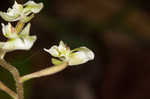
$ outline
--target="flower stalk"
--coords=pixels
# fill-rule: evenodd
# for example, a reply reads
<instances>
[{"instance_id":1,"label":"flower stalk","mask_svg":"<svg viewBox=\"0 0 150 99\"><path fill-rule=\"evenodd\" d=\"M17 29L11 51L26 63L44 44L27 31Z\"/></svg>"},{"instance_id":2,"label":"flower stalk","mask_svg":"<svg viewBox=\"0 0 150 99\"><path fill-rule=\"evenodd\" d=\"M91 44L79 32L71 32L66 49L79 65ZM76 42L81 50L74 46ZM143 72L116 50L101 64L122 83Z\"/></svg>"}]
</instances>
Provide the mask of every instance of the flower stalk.
<instances>
[{"instance_id":1,"label":"flower stalk","mask_svg":"<svg viewBox=\"0 0 150 99\"><path fill-rule=\"evenodd\" d=\"M33 73L29 74L26 75L20 78L20 82L22 83L28 80L35 78L37 78L50 75L54 74L63 70L68 66L68 64L66 61L65 63L58 65L50 67L47 68Z\"/></svg>"},{"instance_id":2,"label":"flower stalk","mask_svg":"<svg viewBox=\"0 0 150 99\"><path fill-rule=\"evenodd\" d=\"M4 91L5 92L10 95L13 99L18 99L18 97L16 93L5 85L1 80L0 83L0 90Z\"/></svg>"},{"instance_id":3,"label":"flower stalk","mask_svg":"<svg viewBox=\"0 0 150 99\"><path fill-rule=\"evenodd\" d=\"M17 71L17 67L16 69L15 67L11 65L3 59L0 59L0 65L11 73L16 83L16 92L17 90L18 99L24 99L24 92L23 87L23 83L20 82L20 75L18 69Z\"/></svg>"},{"instance_id":4,"label":"flower stalk","mask_svg":"<svg viewBox=\"0 0 150 99\"><path fill-rule=\"evenodd\" d=\"M16 34L20 33L22 30L25 24L26 23L24 23L20 21L19 21L16 26Z\"/></svg>"}]
</instances>

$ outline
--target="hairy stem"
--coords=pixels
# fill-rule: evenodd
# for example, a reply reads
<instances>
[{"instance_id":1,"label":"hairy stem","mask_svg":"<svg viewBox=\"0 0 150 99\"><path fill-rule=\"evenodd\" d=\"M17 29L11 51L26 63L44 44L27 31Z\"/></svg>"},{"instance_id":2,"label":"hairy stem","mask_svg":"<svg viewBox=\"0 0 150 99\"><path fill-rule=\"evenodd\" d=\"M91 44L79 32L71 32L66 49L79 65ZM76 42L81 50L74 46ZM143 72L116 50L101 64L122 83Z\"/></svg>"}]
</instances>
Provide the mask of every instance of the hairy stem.
<instances>
[{"instance_id":1,"label":"hairy stem","mask_svg":"<svg viewBox=\"0 0 150 99\"><path fill-rule=\"evenodd\" d=\"M67 67L68 64L65 62L65 63L58 65L47 68L33 73L25 75L26 76L21 77L20 82L22 82L22 83L28 80L35 78L37 78L50 75L54 74L63 70Z\"/></svg>"},{"instance_id":2,"label":"hairy stem","mask_svg":"<svg viewBox=\"0 0 150 99\"><path fill-rule=\"evenodd\" d=\"M5 92L9 95L14 99L18 99L17 96L17 94L9 88L2 82L0 80L0 90L4 91Z\"/></svg>"},{"instance_id":3,"label":"hairy stem","mask_svg":"<svg viewBox=\"0 0 150 99\"><path fill-rule=\"evenodd\" d=\"M18 69L8 63L3 59L0 59L0 65L7 70L12 74L14 79L16 83L16 89L18 97L18 99L24 99L24 94L23 87L23 83L20 82L20 75L18 70L16 70Z\"/></svg>"}]
</instances>

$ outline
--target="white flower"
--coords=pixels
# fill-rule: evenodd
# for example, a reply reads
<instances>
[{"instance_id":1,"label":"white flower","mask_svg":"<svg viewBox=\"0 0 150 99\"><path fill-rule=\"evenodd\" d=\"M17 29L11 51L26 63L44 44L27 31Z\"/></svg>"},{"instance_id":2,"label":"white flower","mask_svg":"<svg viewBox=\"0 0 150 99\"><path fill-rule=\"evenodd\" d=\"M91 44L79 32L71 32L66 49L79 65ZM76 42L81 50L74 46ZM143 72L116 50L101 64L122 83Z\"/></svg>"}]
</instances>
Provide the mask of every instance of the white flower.
<instances>
[{"instance_id":1,"label":"white flower","mask_svg":"<svg viewBox=\"0 0 150 99\"><path fill-rule=\"evenodd\" d=\"M31 20L35 13L41 12L40 11L43 7L43 3L36 3L32 1L29 1L23 5L19 4L15 1L14 5L13 6L13 7L8 9L7 12L1 12L0 10L0 16L6 21L10 21L10 22L14 21L18 21L19 20L25 22L27 22ZM33 15L30 15L31 14Z\"/></svg>"},{"instance_id":2,"label":"white flower","mask_svg":"<svg viewBox=\"0 0 150 99\"><path fill-rule=\"evenodd\" d=\"M65 61L69 63L67 64L71 66L73 65L77 65L85 63L90 60L93 60L94 58L94 54L91 50L86 47L82 47L74 49L75 50L70 50L70 48L66 46L63 42L64 41L60 41L60 42L59 46L55 45L53 46L49 49L44 49L45 51L49 53L53 56L59 59L55 59L53 58L52 60L53 64L59 64L63 61Z\"/></svg>"},{"instance_id":3,"label":"white flower","mask_svg":"<svg viewBox=\"0 0 150 99\"><path fill-rule=\"evenodd\" d=\"M9 24L5 26L3 23L2 25L3 34L7 39L8 37L8 41L6 42L0 42L0 49L4 51L9 52L15 50L29 50L32 46L36 40L36 36L29 36L30 28L31 24L29 22L27 25L20 33L16 33L16 31L14 27L9 23L7 23Z\"/></svg>"}]
</instances>

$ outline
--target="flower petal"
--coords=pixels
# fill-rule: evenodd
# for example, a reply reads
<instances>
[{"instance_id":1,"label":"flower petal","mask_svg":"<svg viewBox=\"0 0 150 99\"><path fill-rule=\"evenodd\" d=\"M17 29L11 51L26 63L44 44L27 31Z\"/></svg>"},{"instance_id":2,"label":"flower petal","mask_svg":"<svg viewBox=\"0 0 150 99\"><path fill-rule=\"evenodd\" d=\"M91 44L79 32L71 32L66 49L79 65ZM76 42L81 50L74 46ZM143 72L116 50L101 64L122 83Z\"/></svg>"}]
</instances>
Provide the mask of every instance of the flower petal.
<instances>
[{"instance_id":1,"label":"flower petal","mask_svg":"<svg viewBox=\"0 0 150 99\"><path fill-rule=\"evenodd\" d=\"M18 38L10 40L6 42L5 43L3 47L1 48L4 50L8 52L15 50L29 50L32 46L36 40L36 36L29 36L31 37L27 36L23 38Z\"/></svg>"},{"instance_id":2,"label":"flower petal","mask_svg":"<svg viewBox=\"0 0 150 99\"><path fill-rule=\"evenodd\" d=\"M7 11L7 14L11 16L18 15L21 13L22 13L23 9L23 7L20 3L19 5L15 0L14 6L13 4L12 10L10 7Z\"/></svg>"},{"instance_id":3,"label":"flower petal","mask_svg":"<svg viewBox=\"0 0 150 99\"><path fill-rule=\"evenodd\" d=\"M15 30L13 26L12 28L12 26L9 22L8 25L4 25L2 22L1 26L2 24L2 30L3 34L5 37L10 39L18 37L18 35L17 35Z\"/></svg>"},{"instance_id":4,"label":"flower petal","mask_svg":"<svg viewBox=\"0 0 150 99\"><path fill-rule=\"evenodd\" d=\"M58 48L59 53L60 51L60 56L65 57L67 58L70 53L70 48L66 46L66 43L65 45L63 41L60 41Z\"/></svg>"},{"instance_id":5,"label":"flower petal","mask_svg":"<svg viewBox=\"0 0 150 99\"><path fill-rule=\"evenodd\" d=\"M72 52L70 55L69 61L69 65L77 65L85 63L90 60L93 60L94 58L94 53L89 49L85 47L81 47L79 48L78 48L77 52Z\"/></svg>"},{"instance_id":6,"label":"flower petal","mask_svg":"<svg viewBox=\"0 0 150 99\"><path fill-rule=\"evenodd\" d=\"M23 8L24 7L20 4L18 4L15 0L15 4L14 2L13 8L10 8L6 11L8 12L0 12L0 16L6 21L16 21L20 19L20 16L22 12Z\"/></svg>"},{"instance_id":7,"label":"flower petal","mask_svg":"<svg viewBox=\"0 0 150 99\"><path fill-rule=\"evenodd\" d=\"M93 52L89 49L86 47L81 47L77 49L79 50L77 51L81 52L81 51L85 53L87 56L89 60L93 60L95 55L94 56L94 52Z\"/></svg>"},{"instance_id":8,"label":"flower petal","mask_svg":"<svg viewBox=\"0 0 150 99\"><path fill-rule=\"evenodd\" d=\"M7 13L3 12L0 11L0 16L6 21L10 21L8 22L15 21L19 20L18 14L16 14L13 16L8 15Z\"/></svg>"},{"instance_id":9,"label":"flower petal","mask_svg":"<svg viewBox=\"0 0 150 99\"><path fill-rule=\"evenodd\" d=\"M3 23L1 23L2 27L2 31L4 36L7 37L7 33L11 33L11 24L9 22L8 25L5 26Z\"/></svg>"},{"instance_id":10,"label":"flower petal","mask_svg":"<svg viewBox=\"0 0 150 99\"><path fill-rule=\"evenodd\" d=\"M55 57L59 57L58 47L56 45L52 46L50 49L46 49L44 48L45 51L49 53L53 56Z\"/></svg>"},{"instance_id":11,"label":"flower petal","mask_svg":"<svg viewBox=\"0 0 150 99\"><path fill-rule=\"evenodd\" d=\"M36 13L40 12L40 11L43 7L43 3L36 3L33 1L29 1L23 5L26 6L24 10L24 13L28 15L29 14L32 12L32 13Z\"/></svg>"},{"instance_id":12,"label":"flower petal","mask_svg":"<svg viewBox=\"0 0 150 99\"><path fill-rule=\"evenodd\" d=\"M26 36L22 38L22 40L24 45L25 46L19 49L26 50L30 50L31 48L35 42L37 38L36 36Z\"/></svg>"},{"instance_id":13,"label":"flower petal","mask_svg":"<svg viewBox=\"0 0 150 99\"><path fill-rule=\"evenodd\" d=\"M60 51L65 51L66 50L66 46L63 41L60 41L58 48L59 51L62 52Z\"/></svg>"}]
</instances>

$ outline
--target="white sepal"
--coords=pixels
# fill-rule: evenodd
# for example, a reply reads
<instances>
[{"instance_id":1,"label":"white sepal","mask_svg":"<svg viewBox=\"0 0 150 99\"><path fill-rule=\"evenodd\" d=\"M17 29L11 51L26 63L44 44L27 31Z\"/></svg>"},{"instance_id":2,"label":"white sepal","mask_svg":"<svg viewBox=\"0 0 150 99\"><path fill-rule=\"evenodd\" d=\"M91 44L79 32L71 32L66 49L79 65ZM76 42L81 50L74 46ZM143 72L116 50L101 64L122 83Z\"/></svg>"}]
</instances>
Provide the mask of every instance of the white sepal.
<instances>
[{"instance_id":1,"label":"white sepal","mask_svg":"<svg viewBox=\"0 0 150 99\"><path fill-rule=\"evenodd\" d=\"M17 36L16 31L14 27L9 23L7 24L9 25L4 25L2 22L1 26L2 24L2 30L3 34L6 38L10 39L18 37L18 34Z\"/></svg>"}]
</instances>

